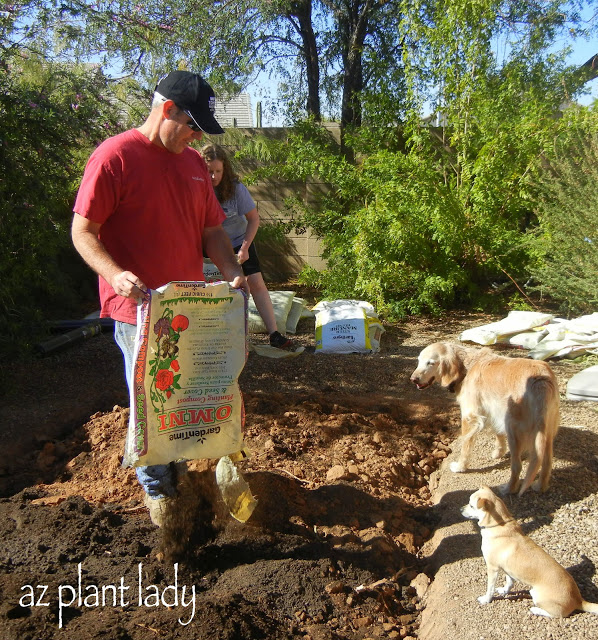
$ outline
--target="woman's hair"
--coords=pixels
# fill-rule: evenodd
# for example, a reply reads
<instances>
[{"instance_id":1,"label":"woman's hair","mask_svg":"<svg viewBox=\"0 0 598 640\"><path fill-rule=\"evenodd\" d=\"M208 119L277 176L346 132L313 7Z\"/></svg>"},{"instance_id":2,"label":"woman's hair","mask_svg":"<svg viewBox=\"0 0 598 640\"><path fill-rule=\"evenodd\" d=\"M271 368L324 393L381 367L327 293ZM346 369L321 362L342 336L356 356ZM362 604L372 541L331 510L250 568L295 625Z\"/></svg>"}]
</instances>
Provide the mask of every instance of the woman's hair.
<instances>
[{"instance_id":1,"label":"woman's hair","mask_svg":"<svg viewBox=\"0 0 598 640\"><path fill-rule=\"evenodd\" d=\"M234 172L229 158L225 150L217 144L211 144L201 148L201 154L207 163L217 160L221 161L223 165L223 173L221 181L219 185L215 187L215 192L219 202L225 202L231 199L235 194L235 186L239 179L238 175Z\"/></svg>"}]
</instances>

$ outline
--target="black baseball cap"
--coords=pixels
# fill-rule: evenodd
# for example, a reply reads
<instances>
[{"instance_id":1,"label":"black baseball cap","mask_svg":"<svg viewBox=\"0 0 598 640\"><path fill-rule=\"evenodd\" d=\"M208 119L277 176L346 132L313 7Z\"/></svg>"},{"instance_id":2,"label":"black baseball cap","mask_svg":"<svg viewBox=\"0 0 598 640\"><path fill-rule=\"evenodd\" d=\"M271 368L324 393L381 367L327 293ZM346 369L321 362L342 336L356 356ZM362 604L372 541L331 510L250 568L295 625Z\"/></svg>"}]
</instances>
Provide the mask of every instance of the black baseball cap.
<instances>
[{"instance_id":1,"label":"black baseball cap","mask_svg":"<svg viewBox=\"0 0 598 640\"><path fill-rule=\"evenodd\" d=\"M214 116L215 104L215 95L210 85L198 74L186 71L179 70L170 73L158 82L155 91L164 97L171 100L190 117L201 130L209 134L221 134L225 133L224 129L219 125Z\"/></svg>"}]
</instances>

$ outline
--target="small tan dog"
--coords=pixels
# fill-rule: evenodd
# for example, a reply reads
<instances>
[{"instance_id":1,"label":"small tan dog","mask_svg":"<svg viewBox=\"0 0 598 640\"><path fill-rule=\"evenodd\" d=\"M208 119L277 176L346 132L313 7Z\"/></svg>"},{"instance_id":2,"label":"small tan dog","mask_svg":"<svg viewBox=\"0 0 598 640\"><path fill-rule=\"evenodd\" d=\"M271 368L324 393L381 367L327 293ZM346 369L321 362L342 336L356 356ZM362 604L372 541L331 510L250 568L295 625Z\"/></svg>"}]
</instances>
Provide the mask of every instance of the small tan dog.
<instances>
[{"instance_id":1,"label":"small tan dog","mask_svg":"<svg viewBox=\"0 0 598 640\"><path fill-rule=\"evenodd\" d=\"M510 358L497 355L487 348L478 349L440 341L424 348L418 358L418 364L410 379L421 390L436 382L454 392L461 409L461 431L463 439L459 460L449 466L454 473L466 471L475 436L486 426L492 427L498 441L492 456L496 459L504 456L508 445L511 457L511 473L509 483L503 487L503 493L522 493L530 487L539 473L539 479L533 488L544 491L548 488L552 467L553 441L559 428L559 400L558 383L549 365L544 362L521 358ZM531 453L525 480L520 484L522 457L525 452Z\"/></svg>"},{"instance_id":2,"label":"small tan dog","mask_svg":"<svg viewBox=\"0 0 598 640\"><path fill-rule=\"evenodd\" d=\"M477 599L482 604L488 604L492 601L499 570L505 571L506 578L504 587L495 590L500 594L508 594L516 580L530 586L530 594L535 606L531 607L531 613L551 617L566 617L578 610L598 614L598 604L588 602L583 599L575 582L567 571L531 539L523 534L522 530L501 499L489 487L483 487L471 495L468 505L460 509L464 517L478 520L482 537L482 551L487 567L487 593Z\"/></svg>"}]
</instances>

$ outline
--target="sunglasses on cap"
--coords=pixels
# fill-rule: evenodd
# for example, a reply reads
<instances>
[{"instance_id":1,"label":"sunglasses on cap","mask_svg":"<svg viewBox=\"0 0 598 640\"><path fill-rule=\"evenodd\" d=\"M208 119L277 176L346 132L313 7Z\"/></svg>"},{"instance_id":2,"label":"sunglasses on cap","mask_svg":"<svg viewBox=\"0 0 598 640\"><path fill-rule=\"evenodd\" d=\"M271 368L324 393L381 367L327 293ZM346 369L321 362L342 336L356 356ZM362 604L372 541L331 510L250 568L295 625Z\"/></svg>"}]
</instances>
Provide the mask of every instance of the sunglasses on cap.
<instances>
[{"instance_id":1,"label":"sunglasses on cap","mask_svg":"<svg viewBox=\"0 0 598 640\"><path fill-rule=\"evenodd\" d=\"M189 122L185 123L193 132L203 132L203 129L197 125L193 118L189 112L185 110L181 110L192 119Z\"/></svg>"}]
</instances>

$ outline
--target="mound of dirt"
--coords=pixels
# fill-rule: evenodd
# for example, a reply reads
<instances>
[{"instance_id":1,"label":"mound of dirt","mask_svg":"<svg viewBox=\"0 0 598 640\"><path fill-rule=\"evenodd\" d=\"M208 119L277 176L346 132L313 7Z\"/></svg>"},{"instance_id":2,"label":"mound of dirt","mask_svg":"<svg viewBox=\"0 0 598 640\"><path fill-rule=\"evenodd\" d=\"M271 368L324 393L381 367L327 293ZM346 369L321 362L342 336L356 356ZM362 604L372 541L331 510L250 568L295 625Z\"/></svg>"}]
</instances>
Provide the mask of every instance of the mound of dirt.
<instances>
[{"instance_id":1,"label":"mound of dirt","mask_svg":"<svg viewBox=\"0 0 598 640\"><path fill-rule=\"evenodd\" d=\"M5 400L6 419L0 438L5 455L0 463L0 532L4 541L0 553L0 636L9 640L174 638L355 640L369 638L410 638L418 635L427 560L418 556L444 515L435 510L429 484L439 466L450 456L458 427L458 410L447 390L419 392L408 381L420 348L437 339L455 339L463 329L495 320L482 314L456 314L440 320L420 319L386 327L380 354L314 355L313 320L302 320L295 340L307 348L299 358L270 359L251 352L240 380L246 411L245 438L250 457L238 465L259 502L250 520L243 525L229 516L215 488L214 461L196 461L188 465L194 516L182 540L152 526L133 470L121 468L128 405L120 352L107 332L67 350L14 369L13 392Z\"/></svg>"}]
</instances>

